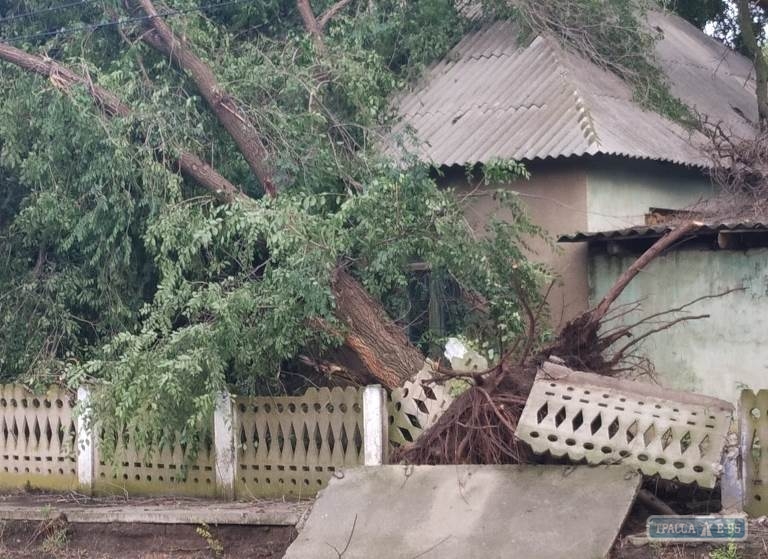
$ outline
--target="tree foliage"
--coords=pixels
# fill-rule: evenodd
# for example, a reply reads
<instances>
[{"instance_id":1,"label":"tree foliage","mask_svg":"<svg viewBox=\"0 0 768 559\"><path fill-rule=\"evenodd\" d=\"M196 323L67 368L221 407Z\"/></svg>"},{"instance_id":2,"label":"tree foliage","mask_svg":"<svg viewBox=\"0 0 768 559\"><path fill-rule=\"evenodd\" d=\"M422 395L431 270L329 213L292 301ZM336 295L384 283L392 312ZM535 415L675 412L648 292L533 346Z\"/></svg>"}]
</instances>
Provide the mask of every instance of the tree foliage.
<instances>
[{"instance_id":1,"label":"tree foliage","mask_svg":"<svg viewBox=\"0 0 768 559\"><path fill-rule=\"evenodd\" d=\"M678 121L690 123L691 117L689 108L671 93L664 74L660 70L656 61L654 46L659 37L657 31L649 27L645 19L648 10L661 8L656 0L568 0L561 2L538 2L534 0L514 0L520 19L534 32L546 31L558 38L566 47L578 52L600 66L615 73L633 87L635 99L643 106Z\"/></svg>"},{"instance_id":2,"label":"tree foliage","mask_svg":"<svg viewBox=\"0 0 768 559\"><path fill-rule=\"evenodd\" d=\"M321 44L307 33L295 1L243 2L180 0L159 9L162 17L216 75L227 96L263 139L278 196L270 198L189 77L142 39L148 19L117 2L85 2L61 10L43 1L0 0L0 39L65 64L87 78L80 88L60 90L54 73L47 81L0 62L0 370L6 378L41 383L59 380L96 383L96 415L113 433L140 422L139 442L149 445L160 433L177 431L191 443L213 408L216 392L228 388L246 392L282 390L284 368L303 353L321 354L341 344L346 326L338 320L332 282L339 271L350 272L402 327L412 317L414 264L459 292L457 316L442 333L481 339L499 356L529 327L531 308L538 308L544 269L525 258L525 239L543 234L529 222L510 191L497 192L496 202L511 218L491 222L485 231L472 231L464 220L462 201L452 190L438 189L433 171L413 159L390 161L383 155L393 96L480 20L467 17L467 6L442 0L349 2L324 30ZM637 1L570 0L566 3L517 2L513 11L485 1L485 17L524 17L532 27L545 26L563 41L598 45L590 54L635 85L639 99L678 119L682 113L658 76L652 58L653 35L641 26ZM183 148L204 158L246 195L226 205L174 170L173 161ZM101 118L86 84L96 84L118 94L132 112L110 120ZM524 168L502 160L480 170L494 180L524 179ZM331 0L318 0L311 5L318 15L332 6Z\"/></svg>"},{"instance_id":3,"label":"tree foliage","mask_svg":"<svg viewBox=\"0 0 768 559\"><path fill-rule=\"evenodd\" d=\"M192 84L169 60L137 40L146 22L121 6L90 4L11 19L0 28L0 36L31 52L44 53L118 95L133 111L127 118L101 119L86 90L64 91L9 64L0 64L0 176L3 185L0 210L0 368L6 377L41 383L64 378L73 384L91 380L97 386L96 414L113 432L140 421L146 446L160 433L177 430L188 439L205 424L217 391L231 387L239 391L280 390L283 366L304 351L322 352L339 344L343 327L335 317L331 282L339 267L351 271L396 319L407 304L412 264L417 261L487 304L453 326L505 343L525 326L518 301L521 293L535 301L542 270L523 256L523 237L538 234L509 193L499 193L498 206L510 209L515 219L491 224L487 232L470 231L463 218L461 202L451 191L438 189L430 170L414 161L389 161L380 154L392 93L450 47L471 24L452 4L436 0L408 3L354 2L326 28L322 53L303 30L293 2L223 3L219 10L190 1L173 3L181 13L166 19L206 63L264 137L279 197L264 197L261 187ZM256 201L223 205L172 170L168 160L182 147L202 156ZM50 7L46 2L2 2L0 14L6 17ZM315 2L318 13L331 3ZM101 24L123 18L121 25Z\"/></svg>"}]
</instances>

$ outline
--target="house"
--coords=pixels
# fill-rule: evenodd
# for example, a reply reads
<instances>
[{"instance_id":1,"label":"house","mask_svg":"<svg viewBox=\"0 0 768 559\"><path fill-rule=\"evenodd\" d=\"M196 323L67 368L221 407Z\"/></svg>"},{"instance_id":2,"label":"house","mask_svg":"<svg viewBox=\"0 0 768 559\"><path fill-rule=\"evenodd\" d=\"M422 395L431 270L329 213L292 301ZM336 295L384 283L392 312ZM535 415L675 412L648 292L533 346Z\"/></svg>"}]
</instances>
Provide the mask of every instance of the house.
<instances>
[{"instance_id":1,"label":"house","mask_svg":"<svg viewBox=\"0 0 768 559\"><path fill-rule=\"evenodd\" d=\"M578 54L564 50L555 38L542 34L522 44L515 23L501 20L468 34L442 60L430 68L413 90L401 95L396 104L401 119L395 132L411 132L419 156L441 170L442 184L475 194L468 199L467 218L479 228L497 213L488 191L502 186L517 190L534 220L554 237L576 231L596 231L626 227L640 223L650 207L683 208L711 195L714 189L705 172L711 163L705 152L706 137L656 113L644 109L634 100L631 87L620 78ZM656 45L657 63L667 76L671 92L692 108L743 137L753 135L757 114L751 62L709 37L679 17L666 13L650 12L647 22L661 35ZM550 301L554 327L585 309L589 301L586 244L576 243L554 251L544 242L534 244L535 256L551 266L564 280L553 292ZM486 187L466 182L465 168L499 159L524 161L531 174L530 180Z\"/></svg>"},{"instance_id":2,"label":"house","mask_svg":"<svg viewBox=\"0 0 768 559\"><path fill-rule=\"evenodd\" d=\"M704 315L708 317L681 323L645 339L637 352L653 362L658 381L664 386L698 392L736 403L743 388L763 389L768 377L768 345L765 340L768 329L768 229L768 223L756 221L706 223L697 227L689 237L652 261L628 286L617 301L616 305L638 302L639 308L621 317L619 321L627 325L643 317L667 311L695 302L678 313L662 316L645 330L663 327L662 321ZM595 233L578 233L561 237L561 242L580 245L587 250L591 301L598 301L635 258L670 229L670 225L663 223Z\"/></svg>"}]
</instances>

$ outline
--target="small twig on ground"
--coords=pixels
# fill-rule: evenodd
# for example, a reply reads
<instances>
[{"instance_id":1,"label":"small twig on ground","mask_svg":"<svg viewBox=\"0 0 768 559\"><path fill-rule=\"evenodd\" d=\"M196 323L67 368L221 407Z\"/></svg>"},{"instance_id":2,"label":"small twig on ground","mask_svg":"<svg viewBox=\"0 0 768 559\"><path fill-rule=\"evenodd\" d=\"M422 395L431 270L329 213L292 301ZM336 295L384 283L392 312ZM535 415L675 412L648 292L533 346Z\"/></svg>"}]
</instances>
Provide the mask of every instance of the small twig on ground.
<instances>
[{"instance_id":1,"label":"small twig on ground","mask_svg":"<svg viewBox=\"0 0 768 559\"><path fill-rule=\"evenodd\" d=\"M326 544L335 551L337 555L337 559L342 559L344 555L347 551L351 543L354 533L358 516L359 515L355 514L351 530L348 537L345 545L342 551L340 551L334 546L326 542Z\"/></svg>"},{"instance_id":2,"label":"small twig on ground","mask_svg":"<svg viewBox=\"0 0 768 559\"><path fill-rule=\"evenodd\" d=\"M451 534L443 538L422 552L421 552L410 559L418 559L424 556L435 549L446 541L451 538Z\"/></svg>"}]
</instances>

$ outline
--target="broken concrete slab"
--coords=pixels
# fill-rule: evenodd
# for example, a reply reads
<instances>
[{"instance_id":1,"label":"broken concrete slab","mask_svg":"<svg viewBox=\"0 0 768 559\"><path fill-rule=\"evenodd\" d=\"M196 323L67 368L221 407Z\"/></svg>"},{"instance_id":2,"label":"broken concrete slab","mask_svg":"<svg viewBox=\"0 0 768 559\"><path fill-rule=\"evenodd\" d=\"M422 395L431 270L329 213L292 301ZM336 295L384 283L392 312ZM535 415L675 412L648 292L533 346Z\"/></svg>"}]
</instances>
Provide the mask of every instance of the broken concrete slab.
<instances>
[{"instance_id":1,"label":"broken concrete slab","mask_svg":"<svg viewBox=\"0 0 768 559\"><path fill-rule=\"evenodd\" d=\"M302 531L286 553L285 559L387 559L395 558L450 559L519 557L529 559L593 559L607 556L634 499L642 476L624 466L550 466L532 465L498 466L392 466L346 469L320 493Z\"/></svg>"},{"instance_id":2,"label":"broken concrete slab","mask_svg":"<svg viewBox=\"0 0 768 559\"><path fill-rule=\"evenodd\" d=\"M713 488L722 469L721 460L733 412L733 406L726 401L706 396L668 389L661 386L576 371L551 362L545 363L538 373L516 431L517 437L529 444L535 453L568 458L573 461L585 461L591 464L616 463L631 465L646 474L687 483L697 482L702 487Z\"/></svg>"}]
</instances>

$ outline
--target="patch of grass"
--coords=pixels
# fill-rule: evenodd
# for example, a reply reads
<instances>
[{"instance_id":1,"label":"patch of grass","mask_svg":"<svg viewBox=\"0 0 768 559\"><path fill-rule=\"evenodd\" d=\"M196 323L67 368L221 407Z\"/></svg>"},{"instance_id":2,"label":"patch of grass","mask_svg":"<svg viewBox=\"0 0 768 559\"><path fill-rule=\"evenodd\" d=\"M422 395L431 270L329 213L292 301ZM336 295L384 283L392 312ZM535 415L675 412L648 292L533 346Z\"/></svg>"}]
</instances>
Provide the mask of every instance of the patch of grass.
<instances>
[{"instance_id":1,"label":"patch of grass","mask_svg":"<svg viewBox=\"0 0 768 559\"><path fill-rule=\"evenodd\" d=\"M60 527L47 534L41 545L41 549L46 553L54 553L63 549L66 548L69 541L69 536L66 527Z\"/></svg>"},{"instance_id":2,"label":"patch of grass","mask_svg":"<svg viewBox=\"0 0 768 559\"><path fill-rule=\"evenodd\" d=\"M739 551L737 545L734 543L730 543L725 546L712 550L709 554L710 559L743 559L742 555Z\"/></svg>"},{"instance_id":3,"label":"patch of grass","mask_svg":"<svg viewBox=\"0 0 768 559\"><path fill-rule=\"evenodd\" d=\"M222 557L224 548L221 542L212 532L210 528L207 524L203 524L196 528L196 532L201 538L205 540L210 550L216 558Z\"/></svg>"}]
</instances>

